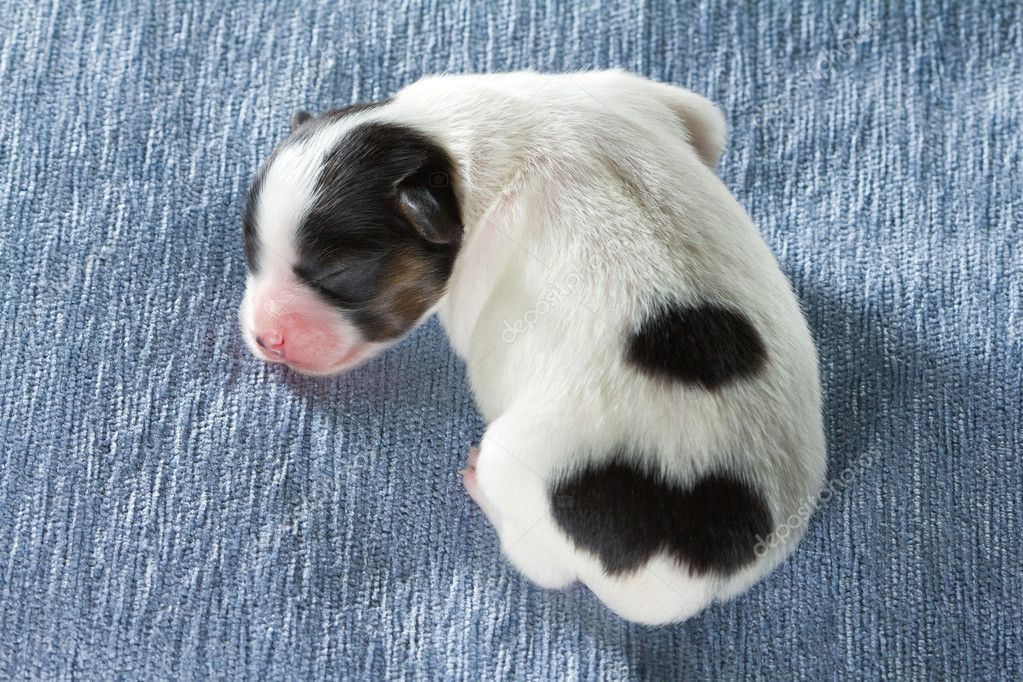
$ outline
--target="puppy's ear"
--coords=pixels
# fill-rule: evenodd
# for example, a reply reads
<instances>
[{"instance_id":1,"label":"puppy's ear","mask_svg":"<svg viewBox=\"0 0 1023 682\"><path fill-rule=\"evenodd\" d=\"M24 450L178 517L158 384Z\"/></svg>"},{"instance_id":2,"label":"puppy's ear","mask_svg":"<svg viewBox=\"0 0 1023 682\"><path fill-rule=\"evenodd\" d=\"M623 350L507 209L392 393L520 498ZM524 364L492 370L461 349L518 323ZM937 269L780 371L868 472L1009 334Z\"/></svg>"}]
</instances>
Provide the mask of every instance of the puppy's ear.
<instances>
[{"instance_id":1,"label":"puppy's ear","mask_svg":"<svg viewBox=\"0 0 1023 682\"><path fill-rule=\"evenodd\" d=\"M293 133L303 124L307 121L312 118L312 114L309 112L304 110L300 110L291 115L290 122L290 126Z\"/></svg>"},{"instance_id":2,"label":"puppy's ear","mask_svg":"<svg viewBox=\"0 0 1023 682\"><path fill-rule=\"evenodd\" d=\"M688 141L706 165L712 169L716 169L717 163L726 142L727 126L722 112L709 100L687 89L664 84L656 83L662 99L682 125L686 132Z\"/></svg>"},{"instance_id":3,"label":"puppy's ear","mask_svg":"<svg viewBox=\"0 0 1023 682\"><path fill-rule=\"evenodd\" d=\"M458 202L448 173L438 170L423 169L399 184L397 190L397 204L401 213L420 236L433 244L452 244L460 240L462 232L462 223Z\"/></svg>"}]
</instances>

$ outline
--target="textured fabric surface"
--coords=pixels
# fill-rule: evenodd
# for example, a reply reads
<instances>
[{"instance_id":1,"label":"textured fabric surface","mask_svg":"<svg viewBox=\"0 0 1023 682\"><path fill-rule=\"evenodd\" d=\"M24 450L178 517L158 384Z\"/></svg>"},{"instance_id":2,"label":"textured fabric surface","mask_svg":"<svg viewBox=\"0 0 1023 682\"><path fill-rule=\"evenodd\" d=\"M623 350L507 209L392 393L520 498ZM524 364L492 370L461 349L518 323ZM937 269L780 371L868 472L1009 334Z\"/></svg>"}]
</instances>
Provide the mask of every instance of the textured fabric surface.
<instances>
[{"instance_id":1,"label":"textured fabric surface","mask_svg":"<svg viewBox=\"0 0 1023 682\"><path fill-rule=\"evenodd\" d=\"M1023 17L1018 3L805 3L770 5L528 1L375 3L109 2L0 5L0 677L569 679L762 678L1003 678L1023 676L1023 503L1021 99L1023 84ZM245 350L235 324L244 277L239 218L245 186L298 107L321 108L384 95L422 75L440 71L558 70L619 66L705 93L723 108L732 127L720 174L757 221L801 297L820 348L833 485L793 558L750 593L677 626L651 630L615 619L582 587L551 594L528 585L500 558L494 534L464 494L456 472L483 429L464 376L435 320L372 364L336 380L311 380L257 362Z\"/></svg>"}]
</instances>

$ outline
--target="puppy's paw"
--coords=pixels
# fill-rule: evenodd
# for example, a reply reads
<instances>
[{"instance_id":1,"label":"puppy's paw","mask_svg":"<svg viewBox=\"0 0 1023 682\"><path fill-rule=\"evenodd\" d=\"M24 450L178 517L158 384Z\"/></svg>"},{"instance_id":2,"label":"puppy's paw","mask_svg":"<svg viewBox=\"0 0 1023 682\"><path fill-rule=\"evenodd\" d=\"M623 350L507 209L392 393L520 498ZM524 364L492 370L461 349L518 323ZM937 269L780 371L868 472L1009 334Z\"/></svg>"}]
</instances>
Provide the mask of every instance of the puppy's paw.
<instances>
[{"instance_id":1,"label":"puppy's paw","mask_svg":"<svg viewBox=\"0 0 1023 682\"><path fill-rule=\"evenodd\" d=\"M470 448L468 459L468 466L460 471L462 478L463 484L470 497L493 524L494 512L492 505L483 492L479 484L476 468L479 458L480 452L479 448Z\"/></svg>"}]
</instances>

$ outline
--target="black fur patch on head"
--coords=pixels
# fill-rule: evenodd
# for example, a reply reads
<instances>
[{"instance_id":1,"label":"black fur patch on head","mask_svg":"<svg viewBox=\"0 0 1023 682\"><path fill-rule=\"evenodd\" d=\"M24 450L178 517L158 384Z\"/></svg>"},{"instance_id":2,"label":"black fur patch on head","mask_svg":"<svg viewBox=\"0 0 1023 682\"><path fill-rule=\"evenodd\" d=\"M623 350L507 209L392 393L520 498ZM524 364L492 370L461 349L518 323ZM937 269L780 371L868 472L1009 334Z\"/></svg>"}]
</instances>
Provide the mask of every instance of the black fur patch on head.
<instances>
[{"instance_id":1,"label":"black fur patch on head","mask_svg":"<svg viewBox=\"0 0 1023 682\"><path fill-rule=\"evenodd\" d=\"M770 514L764 502L754 489L726 474L709 474L687 488L683 488L624 463L620 457L611 462L586 468L550 490L550 502L555 520L578 547L597 555L608 574L617 575L635 571L659 551L665 551L688 566L693 574L729 575L754 561L758 537L767 537L771 530Z\"/></svg>"},{"instance_id":2,"label":"black fur patch on head","mask_svg":"<svg viewBox=\"0 0 1023 682\"><path fill-rule=\"evenodd\" d=\"M290 122L292 134L277 147L260 169L248 190L243 211L243 240L247 265L250 272L254 273L258 272L259 262L259 239L255 223L257 203L268 168L281 148L307 139L324 124L340 120L348 115L380 107L390 102L389 98L383 100L360 103L329 110L317 115L304 111L294 112Z\"/></svg>"},{"instance_id":3,"label":"black fur patch on head","mask_svg":"<svg viewBox=\"0 0 1023 682\"><path fill-rule=\"evenodd\" d=\"M308 121L314 117L310 112L304 110L300 110L293 113L290 119L290 126L292 131L295 131Z\"/></svg>"},{"instance_id":4,"label":"black fur patch on head","mask_svg":"<svg viewBox=\"0 0 1023 682\"><path fill-rule=\"evenodd\" d=\"M416 130L401 126L376 122L356 126L326 155L318 182L315 202L297 233L297 275L340 309L357 325L367 341L383 341L400 337L442 296L461 242L462 226L460 208L452 183L453 163L447 153L435 142Z\"/></svg>"},{"instance_id":5,"label":"black fur patch on head","mask_svg":"<svg viewBox=\"0 0 1023 682\"><path fill-rule=\"evenodd\" d=\"M760 335L744 314L720 305L708 303L687 305L676 302L664 306L644 321L627 339L626 356L629 362L650 376L667 380L700 385L708 389L715 389L736 380L754 375L765 364L766 350Z\"/></svg>"},{"instance_id":6,"label":"black fur patch on head","mask_svg":"<svg viewBox=\"0 0 1023 682\"><path fill-rule=\"evenodd\" d=\"M349 115L374 109L388 104L393 100L389 97L381 100L354 103L346 106L328 110L322 113L319 117L328 121L334 121L339 120Z\"/></svg>"}]
</instances>

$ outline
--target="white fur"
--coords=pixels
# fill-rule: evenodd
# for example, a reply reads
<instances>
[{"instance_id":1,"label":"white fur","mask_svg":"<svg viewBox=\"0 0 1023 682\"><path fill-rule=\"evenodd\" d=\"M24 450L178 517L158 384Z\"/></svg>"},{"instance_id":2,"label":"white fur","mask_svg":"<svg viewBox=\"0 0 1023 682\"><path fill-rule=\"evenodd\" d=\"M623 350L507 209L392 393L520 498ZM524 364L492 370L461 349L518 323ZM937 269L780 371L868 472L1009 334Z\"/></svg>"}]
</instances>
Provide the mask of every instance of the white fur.
<instances>
[{"instance_id":1,"label":"white fur","mask_svg":"<svg viewBox=\"0 0 1023 682\"><path fill-rule=\"evenodd\" d=\"M508 559L532 581L554 589L581 580L614 611L631 620L655 625L687 618L717 598L730 598L760 578L789 553L801 535L801 525L737 575L727 578L695 576L668 556L656 556L634 574L609 578L595 557L576 548L551 517L547 492L553 479L621 442L634 444L683 486L711 470L727 469L755 484L778 524L819 493L824 471L824 447L815 349L793 293L753 223L713 171L725 141L724 118L710 102L691 92L617 71L558 75L528 74L428 77L400 91L389 104L330 127L331 140L365 119L398 122L429 133L455 158L466 233L439 315L456 352L465 359L477 403L489 424L476 467L478 487ZM725 302L742 311L763 337L770 362L757 376L714 391L650 381L623 360L623 340L662 295ZM281 185L289 196L302 197L302 179L287 179ZM277 192L264 202L264 212L275 202L288 200Z\"/></svg>"}]
</instances>

